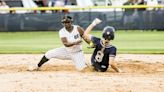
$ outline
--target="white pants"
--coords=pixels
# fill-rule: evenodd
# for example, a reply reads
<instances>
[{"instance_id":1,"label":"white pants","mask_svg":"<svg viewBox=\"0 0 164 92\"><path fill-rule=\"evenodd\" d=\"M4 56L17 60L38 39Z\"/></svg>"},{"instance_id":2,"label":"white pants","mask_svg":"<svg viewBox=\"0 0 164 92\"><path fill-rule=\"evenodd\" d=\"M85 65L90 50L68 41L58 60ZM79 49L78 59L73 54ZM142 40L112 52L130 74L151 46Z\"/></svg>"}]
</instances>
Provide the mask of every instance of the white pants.
<instances>
[{"instance_id":1,"label":"white pants","mask_svg":"<svg viewBox=\"0 0 164 92\"><path fill-rule=\"evenodd\" d=\"M83 70L86 66L87 68L86 62L85 64L85 59L84 55L82 51L77 52L73 52L73 53L67 51L65 47L60 47L62 48L57 48L50 50L49 51L45 53L45 57L48 59L55 58L65 60L73 60L74 65L75 63L76 69L81 70Z\"/></svg>"}]
</instances>

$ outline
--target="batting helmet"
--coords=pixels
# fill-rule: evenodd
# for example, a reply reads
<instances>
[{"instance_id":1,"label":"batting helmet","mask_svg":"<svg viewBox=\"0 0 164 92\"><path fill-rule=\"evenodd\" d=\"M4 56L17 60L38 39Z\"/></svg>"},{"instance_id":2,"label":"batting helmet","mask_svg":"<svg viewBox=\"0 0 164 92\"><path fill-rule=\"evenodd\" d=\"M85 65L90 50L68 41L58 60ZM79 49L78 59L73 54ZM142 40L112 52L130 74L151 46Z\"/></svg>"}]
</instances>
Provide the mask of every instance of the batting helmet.
<instances>
[{"instance_id":1,"label":"batting helmet","mask_svg":"<svg viewBox=\"0 0 164 92\"><path fill-rule=\"evenodd\" d=\"M114 34L115 30L114 27L108 26L106 26L103 30L102 36L104 39L113 40L114 38Z\"/></svg>"},{"instance_id":2,"label":"batting helmet","mask_svg":"<svg viewBox=\"0 0 164 92\"><path fill-rule=\"evenodd\" d=\"M62 18L61 22L64 23L69 22L73 22L73 18L70 16L66 15Z\"/></svg>"}]
</instances>

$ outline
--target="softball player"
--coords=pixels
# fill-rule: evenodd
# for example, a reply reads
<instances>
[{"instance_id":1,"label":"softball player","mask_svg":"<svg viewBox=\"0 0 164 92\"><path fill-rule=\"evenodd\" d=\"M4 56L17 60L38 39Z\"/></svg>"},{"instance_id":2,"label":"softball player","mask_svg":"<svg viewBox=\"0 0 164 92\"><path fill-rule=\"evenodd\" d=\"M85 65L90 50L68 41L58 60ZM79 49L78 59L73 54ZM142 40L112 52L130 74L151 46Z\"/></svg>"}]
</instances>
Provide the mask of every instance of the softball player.
<instances>
[{"instance_id":1,"label":"softball player","mask_svg":"<svg viewBox=\"0 0 164 92\"><path fill-rule=\"evenodd\" d=\"M76 69L80 71L85 69L87 66L85 62L85 58L82 50L82 36L84 32L84 31L81 27L77 25L73 25L72 23L73 21L72 17L71 17L67 15L65 15L62 20L63 21L61 21L64 27L59 31L59 35L64 46L59 48L57 48L47 51L38 64L37 67L35 67L29 70L37 70L46 62L50 59L53 58L61 59L66 60L73 60L74 65L75 63Z\"/></svg>"},{"instance_id":2,"label":"softball player","mask_svg":"<svg viewBox=\"0 0 164 92\"><path fill-rule=\"evenodd\" d=\"M89 34L90 32L94 27L95 26L101 22L102 21L96 18L88 27L84 33L84 38L88 39L90 42L91 47L95 48L95 49L92 55L91 59L91 63L94 68L94 70L101 72L105 72L108 68L109 64L116 72L121 72L121 71L116 65L115 61L114 61L116 54L116 50L117 50L115 46L111 45L110 40L113 40L114 39L114 35L115 29L112 27L108 26L103 29L102 37L103 39L98 38Z\"/></svg>"}]
</instances>

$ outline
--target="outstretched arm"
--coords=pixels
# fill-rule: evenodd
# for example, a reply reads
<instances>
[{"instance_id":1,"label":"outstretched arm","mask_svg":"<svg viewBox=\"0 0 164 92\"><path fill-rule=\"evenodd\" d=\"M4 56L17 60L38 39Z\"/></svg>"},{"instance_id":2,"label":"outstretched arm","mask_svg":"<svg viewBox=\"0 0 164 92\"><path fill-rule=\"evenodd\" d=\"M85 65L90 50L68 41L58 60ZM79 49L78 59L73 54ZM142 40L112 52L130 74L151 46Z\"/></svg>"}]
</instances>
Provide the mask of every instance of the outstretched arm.
<instances>
[{"instance_id":1,"label":"outstretched arm","mask_svg":"<svg viewBox=\"0 0 164 92\"><path fill-rule=\"evenodd\" d=\"M83 37L89 41L91 41L90 34L90 33L95 26L100 23L101 23L101 20L97 18L95 18L92 23L88 26L83 35Z\"/></svg>"},{"instance_id":2,"label":"outstretched arm","mask_svg":"<svg viewBox=\"0 0 164 92\"><path fill-rule=\"evenodd\" d=\"M79 32L81 37L83 38L85 42L89 44L91 42L89 41L86 39L85 39L83 35L84 35L84 29L83 28L79 26L78 29Z\"/></svg>"},{"instance_id":3,"label":"outstretched arm","mask_svg":"<svg viewBox=\"0 0 164 92\"><path fill-rule=\"evenodd\" d=\"M115 61L115 57L110 57L109 60L110 62L109 63L113 69L117 72L121 73L122 72L117 66L116 62Z\"/></svg>"}]
</instances>

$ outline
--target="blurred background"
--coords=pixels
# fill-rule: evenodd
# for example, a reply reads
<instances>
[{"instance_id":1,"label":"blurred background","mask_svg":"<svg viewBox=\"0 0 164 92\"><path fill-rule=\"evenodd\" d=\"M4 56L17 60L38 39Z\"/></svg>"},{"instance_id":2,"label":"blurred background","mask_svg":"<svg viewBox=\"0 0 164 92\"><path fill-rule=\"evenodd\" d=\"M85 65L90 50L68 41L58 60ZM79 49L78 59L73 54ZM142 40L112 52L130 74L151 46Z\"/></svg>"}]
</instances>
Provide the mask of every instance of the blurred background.
<instances>
[{"instance_id":1,"label":"blurred background","mask_svg":"<svg viewBox=\"0 0 164 92\"><path fill-rule=\"evenodd\" d=\"M163 30L164 28L163 23L164 25L164 0L0 0L0 31L48 31L59 30L62 26L60 22L63 15L64 14L69 14L73 16L74 20L74 24L78 24L84 28L86 28L96 16L97 17L104 21L96 27L96 30L101 30L104 26L109 25L113 26L119 30L139 30L143 31L150 30Z\"/></svg>"}]
</instances>

